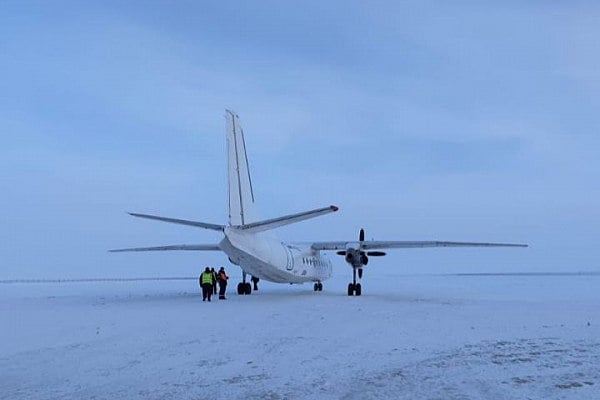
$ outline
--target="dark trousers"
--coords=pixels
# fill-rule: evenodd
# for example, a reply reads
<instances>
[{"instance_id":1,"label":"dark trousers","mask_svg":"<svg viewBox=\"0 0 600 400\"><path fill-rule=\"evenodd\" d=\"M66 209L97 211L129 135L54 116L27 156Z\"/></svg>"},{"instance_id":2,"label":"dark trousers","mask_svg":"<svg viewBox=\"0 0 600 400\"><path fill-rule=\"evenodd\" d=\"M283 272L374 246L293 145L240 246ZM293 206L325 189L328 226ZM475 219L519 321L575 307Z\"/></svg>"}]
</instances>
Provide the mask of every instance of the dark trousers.
<instances>
[{"instance_id":1,"label":"dark trousers","mask_svg":"<svg viewBox=\"0 0 600 400\"><path fill-rule=\"evenodd\" d=\"M212 291L213 293L213 288L211 284L203 284L202 287L203 300L204 302L207 298L209 302L210 300L211 302Z\"/></svg>"},{"instance_id":2,"label":"dark trousers","mask_svg":"<svg viewBox=\"0 0 600 400\"><path fill-rule=\"evenodd\" d=\"M227 283L227 281L220 281L219 284L219 299L225 299L225 295Z\"/></svg>"},{"instance_id":3,"label":"dark trousers","mask_svg":"<svg viewBox=\"0 0 600 400\"><path fill-rule=\"evenodd\" d=\"M212 285L213 289L213 294L216 295L217 293L217 284L216 282Z\"/></svg>"}]
</instances>

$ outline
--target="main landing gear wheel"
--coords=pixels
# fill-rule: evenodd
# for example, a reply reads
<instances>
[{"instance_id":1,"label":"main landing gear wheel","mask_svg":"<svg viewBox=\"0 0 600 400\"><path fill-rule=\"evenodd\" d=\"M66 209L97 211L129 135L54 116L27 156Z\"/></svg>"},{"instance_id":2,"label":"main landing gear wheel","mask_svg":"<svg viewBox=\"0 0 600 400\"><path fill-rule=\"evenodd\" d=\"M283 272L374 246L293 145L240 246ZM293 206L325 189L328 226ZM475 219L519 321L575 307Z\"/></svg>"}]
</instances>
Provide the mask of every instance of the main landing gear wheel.
<instances>
[{"instance_id":1,"label":"main landing gear wheel","mask_svg":"<svg viewBox=\"0 0 600 400\"><path fill-rule=\"evenodd\" d=\"M323 287L322 283L321 282L317 282L315 283L314 284L314 291L322 291Z\"/></svg>"},{"instance_id":2,"label":"main landing gear wheel","mask_svg":"<svg viewBox=\"0 0 600 400\"><path fill-rule=\"evenodd\" d=\"M239 283L237 287L237 291L238 295L250 295L252 291L252 286L250 283L246 282L247 278L247 273L244 271L242 271L242 282Z\"/></svg>"},{"instance_id":3,"label":"main landing gear wheel","mask_svg":"<svg viewBox=\"0 0 600 400\"><path fill-rule=\"evenodd\" d=\"M359 283L355 284L351 283L349 283L348 288L348 296L353 296L353 295L357 296L361 296L362 290L361 284Z\"/></svg>"},{"instance_id":4,"label":"main landing gear wheel","mask_svg":"<svg viewBox=\"0 0 600 400\"><path fill-rule=\"evenodd\" d=\"M237 291L238 295L250 295L252 291L252 287L250 283L248 283L240 282L237 287Z\"/></svg>"}]
</instances>

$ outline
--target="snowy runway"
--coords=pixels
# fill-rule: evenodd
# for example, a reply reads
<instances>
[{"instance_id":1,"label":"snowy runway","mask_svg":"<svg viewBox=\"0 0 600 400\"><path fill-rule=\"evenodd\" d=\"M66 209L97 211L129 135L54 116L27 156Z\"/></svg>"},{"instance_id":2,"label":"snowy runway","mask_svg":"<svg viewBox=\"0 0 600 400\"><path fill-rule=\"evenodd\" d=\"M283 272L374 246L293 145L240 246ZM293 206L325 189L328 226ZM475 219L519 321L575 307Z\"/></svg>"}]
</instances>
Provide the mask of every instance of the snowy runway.
<instances>
[{"instance_id":1,"label":"snowy runway","mask_svg":"<svg viewBox=\"0 0 600 400\"><path fill-rule=\"evenodd\" d=\"M329 398L483 399L544 398L569 399L600 398L600 276L402 276L395 274L366 275L363 297L351 299L345 295L347 276L341 271L317 294L310 287L263 284L259 293L240 298L231 291L227 302L202 303L194 281L61 283L47 284L2 284L0 298L0 392L5 399L100 399Z\"/></svg>"}]
</instances>

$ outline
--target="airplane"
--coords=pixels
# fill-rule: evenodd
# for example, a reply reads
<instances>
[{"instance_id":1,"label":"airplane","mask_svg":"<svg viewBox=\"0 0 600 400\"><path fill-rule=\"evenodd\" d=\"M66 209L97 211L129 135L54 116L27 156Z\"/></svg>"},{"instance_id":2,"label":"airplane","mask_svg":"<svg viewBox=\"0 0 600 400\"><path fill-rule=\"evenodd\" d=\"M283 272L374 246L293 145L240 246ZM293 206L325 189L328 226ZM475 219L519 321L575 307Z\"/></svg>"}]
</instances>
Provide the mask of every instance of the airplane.
<instances>
[{"instance_id":1,"label":"airplane","mask_svg":"<svg viewBox=\"0 0 600 400\"><path fill-rule=\"evenodd\" d=\"M332 271L332 262L323 251L335 251L337 255L343 256L353 271L353 279L348 285L347 296L361 296L363 269L368 265L369 257L379 257L387 255L383 250L390 249L435 247L528 247L524 244L429 241L365 241L365 232L361 228L357 241L321 241L309 243L287 243L280 240L272 233L273 229L338 211L338 207L333 205L302 212L269 219L259 219L257 215L244 134L239 121L239 117L234 111L226 110L226 130L228 161L228 199L229 219L226 225L137 213L128 213L135 217L217 231L222 232L223 238L218 244L190 244L131 248L108 250L112 252L172 251L222 251L227 255L231 263L240 267L242 271L242 280L237 287L237 294L242 295L251 295L252 287L246 278L249 273L255 281L254 290L259 279L277 283L299 284L312 282L314 292L320 292L323 288L322 282L331 277Z\"/></svg>"}]
</instances>

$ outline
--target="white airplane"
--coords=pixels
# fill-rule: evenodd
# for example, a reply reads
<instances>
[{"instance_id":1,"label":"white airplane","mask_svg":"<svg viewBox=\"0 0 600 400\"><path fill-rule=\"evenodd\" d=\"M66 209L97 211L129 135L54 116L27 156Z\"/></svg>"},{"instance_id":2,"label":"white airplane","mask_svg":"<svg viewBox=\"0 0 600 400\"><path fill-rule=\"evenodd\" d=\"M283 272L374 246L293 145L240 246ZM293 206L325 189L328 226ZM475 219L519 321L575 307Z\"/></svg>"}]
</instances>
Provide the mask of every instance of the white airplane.
<instances>
[{"instance_id":1,"label":"white airplane","mask_svg":"<svg viewBox=\"0 0 600 400\"><path fill-rule=\"evenodd\" d=\"M229 215L229 224L224 225L136 213L128 213L137 217L223 232L224 238L217 244L176 245L109 250L113 252L182 250L187 251L223 251L232 263L242 268L242 279L237 288L238 294L251 294L252 288L246 276L251 273L252 277L278 283L300 284L313 281L313 291L321 291L323 287L322 282L331 277L332 263L322 251L335 251L344 258L353 270L353 280L348 286L348 296L361 296L363 268L367 266L370 257L385 256L383 249L437 247L528 247L521 244L456 242L438 241L364 241L364 230L360 230L358 241L340 241L301 243L283 243L271 231L276 228L337 211L338 207L333 205L308 211L265 220L261 220L257 216L243 130L239 123L239 117L233 112L226 109L228 160Z\"/></svg>"}]
</instances>

